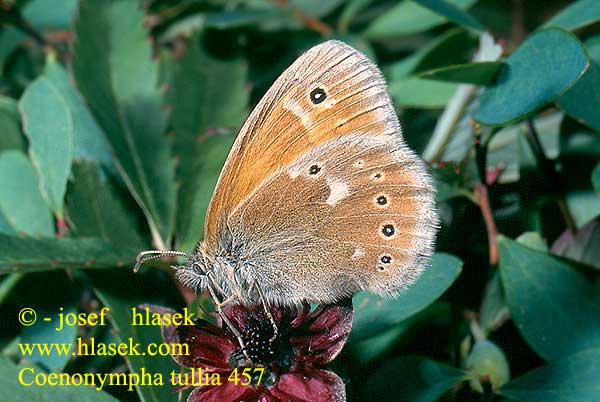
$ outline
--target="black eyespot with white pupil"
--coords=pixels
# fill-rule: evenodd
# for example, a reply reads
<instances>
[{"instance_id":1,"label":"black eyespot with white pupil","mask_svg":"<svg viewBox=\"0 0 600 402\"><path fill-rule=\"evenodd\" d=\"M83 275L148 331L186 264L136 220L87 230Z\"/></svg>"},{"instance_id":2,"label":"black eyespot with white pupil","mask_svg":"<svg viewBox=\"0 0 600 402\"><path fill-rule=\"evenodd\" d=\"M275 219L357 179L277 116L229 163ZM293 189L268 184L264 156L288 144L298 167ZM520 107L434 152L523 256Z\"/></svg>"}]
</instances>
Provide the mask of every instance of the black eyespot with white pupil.
<instances>
[{"instance_id":1,"label":"black eyespot with white pupil","mask_svg":"<svg viewBox=\"0 0 600 402\"><path fill-rule=\"evenodd\" d=\"M327 95L324 89L318 87L311 91L310 96L311 102L314 104L319 104L323 102L327 97Z\"/></svg>"},{"instance_id":2,"label":"black eyespot with white pupil","mask_svg":"<svg viewBox=\"0 0 600 402\"><path fill-rule=\"evenodd\" d=\"M391 224L387 224L383 226L382 231L382 232L385 236L390 237L394 235L395 231L395 229L393 225Z\"/></svg>"},{"instance_id":3,"label":"black eyespot with white pupil","mask_svg":"<svg viewBox=\"0 0 600 402\"><path fill-rule=\"evenodd\" d=\"M388 201L386 197L384 195L380 195L376 200L377 204L382 205L380 206L386 205Z\"/></svg>"},{"instance_id":4,"label":"black eyespot with white pupil","mask_svg":"<svg viewBox=\"0 0 600 402\"><path fill-rule=\"evenodd\" d=\"M381 260L382 263L387 264L391 263L392 258L390 256L386 255L382 256L380 260Z\"/></svg>"},{"instance_id":5,"label":"black eyespot with white pupil","mask_svg":"<svg viewBox=\"0 0 600 402\"><path fill-rule=\"evenodd\" d=\"M312 175L316 175L322 169L317 165L312 165L309 169L309 174Z\"/></svg>"}]
</instances>

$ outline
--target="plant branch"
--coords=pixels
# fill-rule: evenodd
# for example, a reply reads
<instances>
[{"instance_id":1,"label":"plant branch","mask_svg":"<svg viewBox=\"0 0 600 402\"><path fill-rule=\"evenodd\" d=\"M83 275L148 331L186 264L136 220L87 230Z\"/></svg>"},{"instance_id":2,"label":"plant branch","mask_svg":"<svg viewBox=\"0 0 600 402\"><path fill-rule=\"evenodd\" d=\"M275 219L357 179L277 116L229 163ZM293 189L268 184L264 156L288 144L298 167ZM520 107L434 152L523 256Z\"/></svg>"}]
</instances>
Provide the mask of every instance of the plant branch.
<instances>
[{"instance_id":1,"label":"plant branch","mask_svg":"<svg viewBox=\"0 0 600 402\"><path fill-rule=\"evenodd\" d=\"M499 259L499 254L496 240L498 233L493 214L489 197L488 186L486 174L487 156L487 148L482 144L481 139L480 127L474 126L474 139L475 157L479 179L479 183L475 185L475 194L479 201L479 205L486 227L488 237L489 251L489 263L493 266L497 266Z\"/></svg>"},{"instance_id":2,"label":"plant branch","mask_svg":"<svg viewBox=\"0 0 600 402\"><path fill-rule=\"evenodd\" d=\"M535 156L539 166L545 176L549 181L554 196L555 196L565 224L570 231L575 232L577 228L574 220L566 203L559 175L553 162L549 159L547 157L545 153L537 131L532 121L529 117L526 121L528 129L526 133L526 137Z\"/></svg>"}]
</instances>

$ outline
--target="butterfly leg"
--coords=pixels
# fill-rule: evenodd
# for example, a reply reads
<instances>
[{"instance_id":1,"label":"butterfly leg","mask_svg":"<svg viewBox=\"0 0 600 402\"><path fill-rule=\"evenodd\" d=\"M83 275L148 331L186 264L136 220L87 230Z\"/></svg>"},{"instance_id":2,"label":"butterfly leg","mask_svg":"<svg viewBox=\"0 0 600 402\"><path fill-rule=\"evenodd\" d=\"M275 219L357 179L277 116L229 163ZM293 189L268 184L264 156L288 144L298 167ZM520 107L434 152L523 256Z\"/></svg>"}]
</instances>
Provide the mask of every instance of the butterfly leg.
<instances>
[{"instance_id":1,"label":"butterfly leg","mask_svg":"<svg viewBox=\"0 0 600 402\"><path fill-rule=\"evenodd\" d=\"M263 292L260 286L256 280L252 281L251 289L255 288L259 296L263 309L271 324L273 329L273 334L269 341L272 342L275 340L278 334L278 328L273 316L270 310L267 302Z\"/></svg>"},{"instance_id":2,"label":"butterfly leg","mask_svg":"<svg viewBox=\"0 0 600 402\"><path fill-rule=\"evenodd\" d=\"M209 281L207 288L214 303L216 308L217 312L223 321L234 335L237 339L240 346L242 352L247 359L251 360L249 356L247 351L246 346L241 333L223 311L223 308L237 298L235 294L223 300L219 300L219 299L215 290L216 286L221 292L223 295L221 287L218 284L212 277L209 272L206 273L207 277Z\"/></svg>"}]
</instances>

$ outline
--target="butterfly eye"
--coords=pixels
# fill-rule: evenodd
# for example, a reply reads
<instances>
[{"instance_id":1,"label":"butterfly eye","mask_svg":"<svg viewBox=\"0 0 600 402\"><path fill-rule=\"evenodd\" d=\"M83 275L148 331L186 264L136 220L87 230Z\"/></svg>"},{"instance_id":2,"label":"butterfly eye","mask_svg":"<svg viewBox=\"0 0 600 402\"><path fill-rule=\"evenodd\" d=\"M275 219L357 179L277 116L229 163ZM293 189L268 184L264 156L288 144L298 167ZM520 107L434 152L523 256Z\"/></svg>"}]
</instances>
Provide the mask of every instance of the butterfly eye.
<instances>
[{"instance_id":1,"label":"butterfly eye","mask_svg":"<svg viewBox=\"0 0 600 402\"><path fill-rule=\"evenodd\" d=\"M326 93L323 89L318 87L311 91L310 96L310 98L313 104L319 104L323 102L327 97Z\"/></svg>"},{"instance_id":2,"label":"butterfly eye","mask_svg":"<svg viewBox=\"0 0 600 402\"><path fill-rule=\"evenodd\" d=\"M318 165L312 165L309 169L309 174L312 175L316 175L321 169Z\"/></svg>"},{"instance_id":3,"label":"butterfly eye","mask_svg":"<svg viewBox=\"0 0 600 402\"><path fill-rule=\"evenodd\" d=\"M390 237L394 235L395 231L394 225L391 224L387 224L382 227L382 232L386 237Z\"/></svg>"}]
</instances>

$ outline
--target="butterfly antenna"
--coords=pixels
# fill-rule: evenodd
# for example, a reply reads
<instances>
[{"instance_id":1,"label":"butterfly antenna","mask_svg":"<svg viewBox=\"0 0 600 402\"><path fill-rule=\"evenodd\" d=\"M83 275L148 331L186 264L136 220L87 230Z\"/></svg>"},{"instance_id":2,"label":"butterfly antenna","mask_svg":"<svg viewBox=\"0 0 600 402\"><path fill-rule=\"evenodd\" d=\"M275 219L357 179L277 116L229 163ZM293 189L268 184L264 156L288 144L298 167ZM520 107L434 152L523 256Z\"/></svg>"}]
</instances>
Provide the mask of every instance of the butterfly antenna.
<instances>
[{"instance_id":1,"label":"butterfly antenna","mask_svg":"<svg viewBox=\"0 0 600 402\"><path fill-rule=\"evenodd\" d=\"M172 256L181 256L189 258L193 256L188 253L180 251L166 250L149 250L141 252L137 255L135 267L132 270L137 273L142 265L147 262L152 260L159 259L163 257Z\"/></svg>"}]
</instances>

